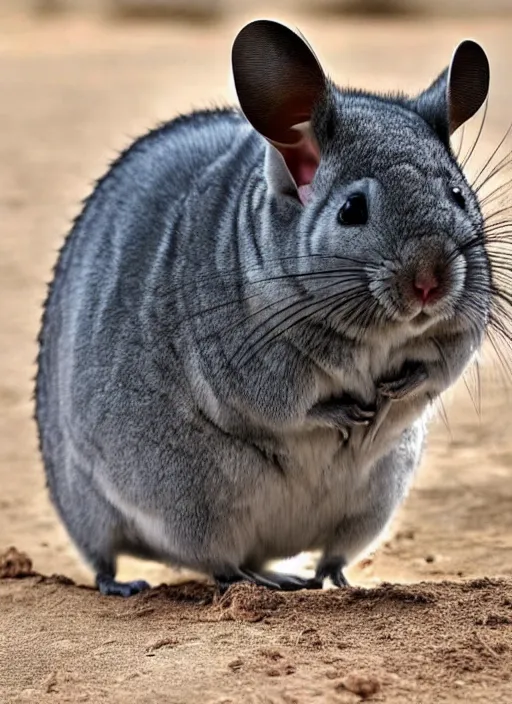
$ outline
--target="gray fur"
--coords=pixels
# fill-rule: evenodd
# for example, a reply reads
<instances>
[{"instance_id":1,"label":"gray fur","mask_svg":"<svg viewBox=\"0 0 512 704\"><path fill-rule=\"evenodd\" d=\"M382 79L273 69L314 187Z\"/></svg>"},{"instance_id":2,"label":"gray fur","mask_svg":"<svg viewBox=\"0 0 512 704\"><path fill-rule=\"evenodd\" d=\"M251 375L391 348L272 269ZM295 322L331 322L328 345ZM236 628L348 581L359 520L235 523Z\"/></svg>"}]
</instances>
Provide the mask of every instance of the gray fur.
<instances>
[{"instance_id":1,"label":"gray fur","mask_svg":"<svg viewBox=\"0 0 512 704\"><path fill-rule=\"evenodd\" d=\"M316 548L348 564L377 539L404 497L422 452L429 403L458 378L480 345L488 317L490 276L478 204L446 143L415 109L415 101L339 90L330 83L324 99L316 108L311 124L322 153L311 200L305 206L282 189L286 167L274 149L235 109L203 112L176 119L137 141L101 179L63 246L44 312L37 384L37 421L51 496L73 540L96 572L114 576L118 554L130 553L213 575L235 573L238 568L262 569L266 561ZM449 261L450 290L427 317L414 318L401 291L415 265L437 256ZM346 394L378 412L369 426L356 424L343 434L344 421L322 411L322 404ZM405 362L422 362L428 377L410 394L396 401L379 394L379 385L399 376ZM345 228L337 220L338 211L355 184L368 194L369 220L366 226ZM459 186L467 200L465 212L449 196L449 186ZM310 274L337 270L326 279Z\"/></svg>"}]
</instances>

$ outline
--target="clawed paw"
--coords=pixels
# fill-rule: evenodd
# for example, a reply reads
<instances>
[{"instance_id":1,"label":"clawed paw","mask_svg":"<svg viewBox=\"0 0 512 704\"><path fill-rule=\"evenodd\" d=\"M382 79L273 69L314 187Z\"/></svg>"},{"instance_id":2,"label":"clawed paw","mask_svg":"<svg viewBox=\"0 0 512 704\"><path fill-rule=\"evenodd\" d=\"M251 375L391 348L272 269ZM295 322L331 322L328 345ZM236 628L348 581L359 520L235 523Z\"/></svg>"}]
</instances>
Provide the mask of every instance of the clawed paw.
<instances>
[{"instance_id":1,"label":"clawed paw","mask_svg":"<svg viewBox=\"0 0 512 704\"><path fill-rule=\"evenodd\" d=\"M316 572L316 580L323 583L324 579L329 578L335 587L341 588L349 586L349 584L343 572L345 566L345 562L342 558L336 557L331 557L327 558L323 558Z\"/></svg>"},{"instance_id":2,"label":"clawed paw","mask_svg":"<svg viewBox=\"0 0 512 704\"><path fill-rule=\"evenodd\" d=\"M355 403L344 406L340 406L340 418L343 418L346 426L364 425L368 425L375 414L375 409L364 408Z\"/></svg>"},{"instance_id":3,"label":"clawed paw","mask_svg":"<svg viewBox=\"0 0 512 704\"><path fill-rule=\"evenodd\" d=\"M220 592L223 593L233 584L243 582L247 582L273 590L291 591L306 590L322 589L322 581L315 578L305 578L293 575L286 574L268 571L256 572L247 568L240 568L229 571L229 573L217 574L214 577Z\"/></svg>"},{"instance_id":4,"label":"clawed paw","mask_svg":"<svg viewBox=\"0 0 512 704\"><path fill-rule=\"evenodd\" d=\"M139 580L127 582L120 582L114 579L112 575L98 574L96 577L96 582L98 589L103 596L113 596L130 597L150 588L150 586L145 580Z\"/></svg>"},{"instance_id":5,"label":"clawed paw","mask_svg":"<svg viewBox=\"0 0 512 704\"><path fill-rule=\"evenodd\" d=\"M337 428L347 440L349 433L348 428L360 425L369 425L376 412L374 408L364 407L349 396L342 396L318 403L312 408L309 415L326 425Z\"/></svg>"},{"instance_id":6,"label":"clawed paw","mask_svg":"<svg viewBox=\"0 0 512 704\"><path fill-rule=\"evenodd\" d=\"M402 375L397 379L385 382L380 382L377 387L380 396L392 400L401 400L414 393L419 389L428 378L428 374L424 364L420 363L407 363L402 370Z\"/></svg>"}]
</instances>

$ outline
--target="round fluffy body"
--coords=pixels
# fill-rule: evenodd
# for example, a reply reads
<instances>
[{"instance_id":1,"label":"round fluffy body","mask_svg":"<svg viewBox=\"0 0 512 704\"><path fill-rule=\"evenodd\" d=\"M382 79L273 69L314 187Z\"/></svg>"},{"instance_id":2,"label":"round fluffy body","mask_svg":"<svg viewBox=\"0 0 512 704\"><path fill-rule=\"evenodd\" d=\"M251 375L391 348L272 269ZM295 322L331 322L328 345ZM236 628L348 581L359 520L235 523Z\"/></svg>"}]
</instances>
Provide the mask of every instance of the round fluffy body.
<instances>
[{"instance_id":1,"label":"round fluffy body","mask_svg":"<svg viewBox=\"0 0 512 704\"><path fill-rule=\"evenodd\" d=\"M489 309L490 273L478 203L445 141L411 101L343 91L331 85L310 121L321 155L306 203L287 191L285 165L278 152L235 109L201 112L176 119L137 141L122 155L96 187L62 249L44 313L37 385L37 415L42 451L52 498L75 543L98 574L114 577L116 556L124 552L227 577L241 570L262 571L267 560L321 549L322 564L348 564L379 536L403 498L422 452L426 411L434 399L460 376L482 341ZM424 268L438 273L440 296L420 311L410 283ZM352 193L365 194L367 222L346 227L340 220L340 209ZM401 393L401 376L419 367L421 376Z\"/></svg>"}]
</instances>

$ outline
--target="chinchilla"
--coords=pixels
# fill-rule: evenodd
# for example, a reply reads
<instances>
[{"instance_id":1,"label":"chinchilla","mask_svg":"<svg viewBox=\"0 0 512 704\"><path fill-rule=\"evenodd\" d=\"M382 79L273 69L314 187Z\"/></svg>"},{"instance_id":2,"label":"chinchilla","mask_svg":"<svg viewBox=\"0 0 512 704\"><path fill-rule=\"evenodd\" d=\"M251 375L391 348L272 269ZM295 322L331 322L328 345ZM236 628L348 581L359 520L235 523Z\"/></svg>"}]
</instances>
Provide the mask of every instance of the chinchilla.
<instances>
[{"instance_id":1,"label":"chinchilla","mask_svg":"<svg viewBox=\"0 0 512 704\"><path fill-rule=\"evenodd\" d=\"M488 93L489 65L482 47L467 39L456 48L449 67L419 96L381 95L338 88L326 75L308 44L291 29L272 21L252 21L235 39L231 58L240 108L196 112L173 120L137 140L98 183L62 248L44 310L38 362L36 414L50 494L69 534L95 572L101 593L130 595L148 586L145 582L116 582L116 556L128 554L197 570L214 579L222 588L241 579L280 589L320 588L327 577L337 586L347 584L342 570L378 538L406 493L423 449L426 419L434 399L457 380L480 347L489 319L492 280L480 206L451 149L450 136L481 107ZM303 551L321 552L314 579L270 572L268 562Z\"/></svg>"}]
</instances>

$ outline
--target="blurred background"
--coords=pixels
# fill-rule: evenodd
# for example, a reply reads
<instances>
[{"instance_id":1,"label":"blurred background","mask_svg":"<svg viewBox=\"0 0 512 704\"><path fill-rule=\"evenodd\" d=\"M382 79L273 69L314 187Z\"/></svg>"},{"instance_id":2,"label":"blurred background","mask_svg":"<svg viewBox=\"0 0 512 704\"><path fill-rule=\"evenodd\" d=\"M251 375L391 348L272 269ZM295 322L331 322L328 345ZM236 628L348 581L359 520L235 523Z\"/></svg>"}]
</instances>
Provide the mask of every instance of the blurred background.
<instances>
[{"instance_id":1,"label":"blurred background","mask_svg":"<svg viewBox=\"0 0 512 704\"><path fill-rule=\"evenodd\" d=\"M272 17L300 27L330 74L341 84L382 91L420 92L448 64L454 48L466 36L479 40L488 52L492 68L491 93L485 126L466 166L470 178L484 165L512 122L512 0L276 0L268 3L252 0L0 0L0 552L13 544L33 557L35 569L46 573L59 572L84 582L92 577L78 557L48 500L32 417L32 391L41 307L59 247L84 197L118 151L154 124L194 108L235 101L230 72L230 46L241 24L256 17ZM366 585L382 579L408 581L512 574L512 447L510 399L511 373L489 346L479 375L473 370L446 399L432 430L425 459L410 497L377 554L352 569L351 580ZM126 559L121 575L158 581L172 579L171 571L159 565L136 565ZM480 112L464 132L461 156L469 155L483 118ZM512 178L508 167L487 185L490 190ZM507 139L494 158L499 160L511 151ZM512 355L503 340L498 346L507 361Z\"/></svg>"},{"instance_id":2,"label":"blurred background","mask_svg":"<svg viewBox=\"0 0 512 704\"><path fill-rule=\"evenodd\" d=\"M262 3L255 0L0 0L0 9L7 11L59 12L64 11L77 11L139 17L146 16L171 16L175 14L200 15L207 17L217 13L245 10L260 11ZM387 14L408 14L415 13L448 15L458 13L484 15L512 10L510 0L275 0L271 5L274 11L295 10Z\"/></svg>"}]
</instances>

